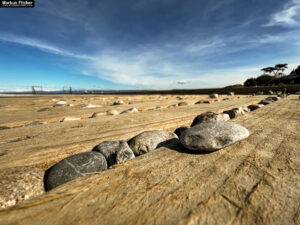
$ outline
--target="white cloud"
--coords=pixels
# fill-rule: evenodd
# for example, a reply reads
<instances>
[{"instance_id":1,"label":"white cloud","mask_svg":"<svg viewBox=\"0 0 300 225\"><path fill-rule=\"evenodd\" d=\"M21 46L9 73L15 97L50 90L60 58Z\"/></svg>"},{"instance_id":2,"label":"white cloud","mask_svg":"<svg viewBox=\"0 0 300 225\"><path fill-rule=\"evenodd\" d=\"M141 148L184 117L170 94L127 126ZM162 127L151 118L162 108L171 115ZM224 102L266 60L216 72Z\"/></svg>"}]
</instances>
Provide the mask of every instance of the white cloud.
<instances>
[{"instance_id":1,"label":"white cloud","mask_svg":"<svg viewBox=\"0 0 300 225\"><path fill-rule=\"evenodd\" d=\"M292 0L286 4L282 10L272 15L268 23L263 25L263 26L267 27L272 26L278 26L276 25L285 26L294 26L299 24L299 20L298 22L300 11L300 1L298 0Z\"/></svg>"},{"instance_id":2,"label":"white cloud","mask_svg":"<svg viewBox=\"0 0 300 225\"><path fill-rule=\"evenodd\" d=\"M23 45L39 49L45 52L47 52L58 55L71 57L81 59L93 59L92 57L82 54L77 54L67 50L59 48L35 39L26 37L18 36L11 34L0 34L0 41L5 42L14 43Z\"/></svg>"}]
</instances>

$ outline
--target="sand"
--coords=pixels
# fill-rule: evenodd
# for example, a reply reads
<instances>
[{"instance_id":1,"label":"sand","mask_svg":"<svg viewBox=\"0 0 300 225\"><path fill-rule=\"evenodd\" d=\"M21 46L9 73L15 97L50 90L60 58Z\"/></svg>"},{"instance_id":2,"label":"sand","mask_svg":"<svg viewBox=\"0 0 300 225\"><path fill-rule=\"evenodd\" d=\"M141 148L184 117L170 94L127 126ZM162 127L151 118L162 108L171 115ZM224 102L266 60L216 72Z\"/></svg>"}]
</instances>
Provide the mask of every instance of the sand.
<instances>
[{"instance_id":1,"label":"sand","mask_svg":"<svg viewBox=\"0 0 300 225\"><path fill-rule=\"evenodd\" d=\"M300 118L300 102L297 95L286 98L231 120L248 128L251 134L249 138L219 151L208 154L195 154L185 151L179 144L169 148L161 148L105 171L67 183L49 192L13 207L0 211L0 224L300 224L300 154L299 150L300 142L299 128ZM0 122L0 126L8 126L13 128L0 131L0 169L18 166L31 166L45 170L60 160L75 153L90 151L97 144L105 140L128 139L143 131L155 129L173 131L180 126L190 125L194 117L201 113L209 111L218 112L228 109L257 103L268 96L219 96L220 101L207 104L193 104L198 101L210 99L207 95L182 95L183 100L177 100L177 95L131 96L68 95L58 96L17 96L0 98ZM136 107L139 113L133 113L108 116L104 112L113 109L122 111ZM52 107L56 102L51 99L62 100L75 106ZM49 124L26 127L21 127L34 121L45 121ZM81 117L79 121L58 122L65 117ZM168 108L168 106L184 101L188 102L187 106ZM115 100L124 100L125 105L111 106ZM85 108L82 104L102 105L100 108ZM95 112L103 112L104 116L88 118ZM47 106L51 111L36 112Z\"/></svg>"}]
</instances>

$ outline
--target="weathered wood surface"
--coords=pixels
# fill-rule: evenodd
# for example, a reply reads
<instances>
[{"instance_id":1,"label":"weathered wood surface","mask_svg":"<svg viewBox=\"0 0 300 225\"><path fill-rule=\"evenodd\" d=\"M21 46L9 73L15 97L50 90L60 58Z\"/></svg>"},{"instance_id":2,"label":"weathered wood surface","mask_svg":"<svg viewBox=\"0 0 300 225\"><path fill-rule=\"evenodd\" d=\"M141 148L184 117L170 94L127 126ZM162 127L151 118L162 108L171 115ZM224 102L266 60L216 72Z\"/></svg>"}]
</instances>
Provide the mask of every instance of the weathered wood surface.
<instances>
[{"instance_id":1,"label":"weathered wood surface","mask_svg":"<svg viewBox=\"0 0 300 225\"><path fill-rule=\"evenodd\" d=\"M297 96L291 96L233 120L249 129L252 134L249 138L219 151L208 154L195 154L186 152L178 145L171 148L162 148L117 166L112 169L70 182L43 195L12 208L0 211L0 224L132 224L300 224L300 137L299 133L300 121L300 102Z\"/></svg>"}]
</instances>

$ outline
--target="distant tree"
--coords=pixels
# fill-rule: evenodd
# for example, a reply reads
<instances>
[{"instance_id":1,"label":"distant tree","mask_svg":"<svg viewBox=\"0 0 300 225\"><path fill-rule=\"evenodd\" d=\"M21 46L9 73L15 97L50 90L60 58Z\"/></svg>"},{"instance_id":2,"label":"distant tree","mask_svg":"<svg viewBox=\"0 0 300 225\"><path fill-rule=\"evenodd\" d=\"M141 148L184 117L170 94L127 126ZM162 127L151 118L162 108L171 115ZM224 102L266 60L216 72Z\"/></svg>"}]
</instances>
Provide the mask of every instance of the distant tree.
<instances>
[{"instance_id":1,"label":"distant tree","mask_svg":"<svg viewBox=\"0 0 300 225\"><path fill-rule=\"evenodd\" d=\"M274 77L284 76L284 74L282 72L286 69L288 64L278 64L273 67L267 67L260 69L265 73L271 75L272 73Z\"/></svg>"},{"instance_id":2,"label":"distant tree","mask_svg":"<svg viewBox=\"0 0 300 225\"><path fill-rule=\"evenodd\" d=\"M265 86L269 85L274 78L273 76L269 75L262 75L260 76L256 79L256 81L258 86Z\"/></svg>"},{"instance_id":3,"label":"distant tree","mask_svg":"<svg viewBox=\"0 0 300 225\"><path fill-rule=\"evenodd\" d=\"M288 68L287 65L289 64L279 64L275 65L275 71L274 69L275 73L274 76L276 77L283 76L284 76L284 75L283 71Z\"/></svg>"},{"instance_id":4,"label":"distant tree","mask_svg":"<svg viewBox=\"0 0 300 225\"><path fill-rule=\"evenodd\" d=\"M300 75L300 66L298 66L296 70L295 68L290 74L291 75Z\"/></svg>"},{"instance_id":5,"label":"distant tree","mask_svg":"<svg viewBox=\"0 0 300 225\"><path fill-rule=\"evenodd\" d=\"M260 69L265 73L269 73L269 74L273 73L276 69L275 67L267 67Z\"/></svg>"},{"instance_id":6,"label":"distant tree","mask_svg":"<svg viewBox=\"0 0 300 225\"><path fill-rule=\"evenodd\" d=\"M244 86L249 87L256 86L257 84L257 82L255 78L251 78L247 79L244 83Z\"/></svg>"}]
</instances>

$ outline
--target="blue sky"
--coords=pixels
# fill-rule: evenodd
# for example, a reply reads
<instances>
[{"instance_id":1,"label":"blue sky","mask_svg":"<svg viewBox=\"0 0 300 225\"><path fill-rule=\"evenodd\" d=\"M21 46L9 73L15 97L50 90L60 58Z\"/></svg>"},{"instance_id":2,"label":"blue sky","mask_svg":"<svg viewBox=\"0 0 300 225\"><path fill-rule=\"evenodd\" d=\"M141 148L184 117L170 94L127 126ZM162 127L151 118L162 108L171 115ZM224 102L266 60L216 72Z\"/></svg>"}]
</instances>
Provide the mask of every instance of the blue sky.
<instances>
[{"instance_id":1,"label":"blue sky","mask_svg":"<svg viewBox=\"0 0 300 225\"><path fill-rule=\"evenodd\" d=\"M64 86L87 89L157 89L221 87L232 84L243 83L248 77L261 75L260 68L281 63L289 63L289 70L300 65L300 0L244 0L209 0L126 0L75 0L71 1L59 0L36 0L36 8L0 8L0 90L30 90L30 85L41 85L50 90L60 89Z\"/></svg>"}]
</instances>

